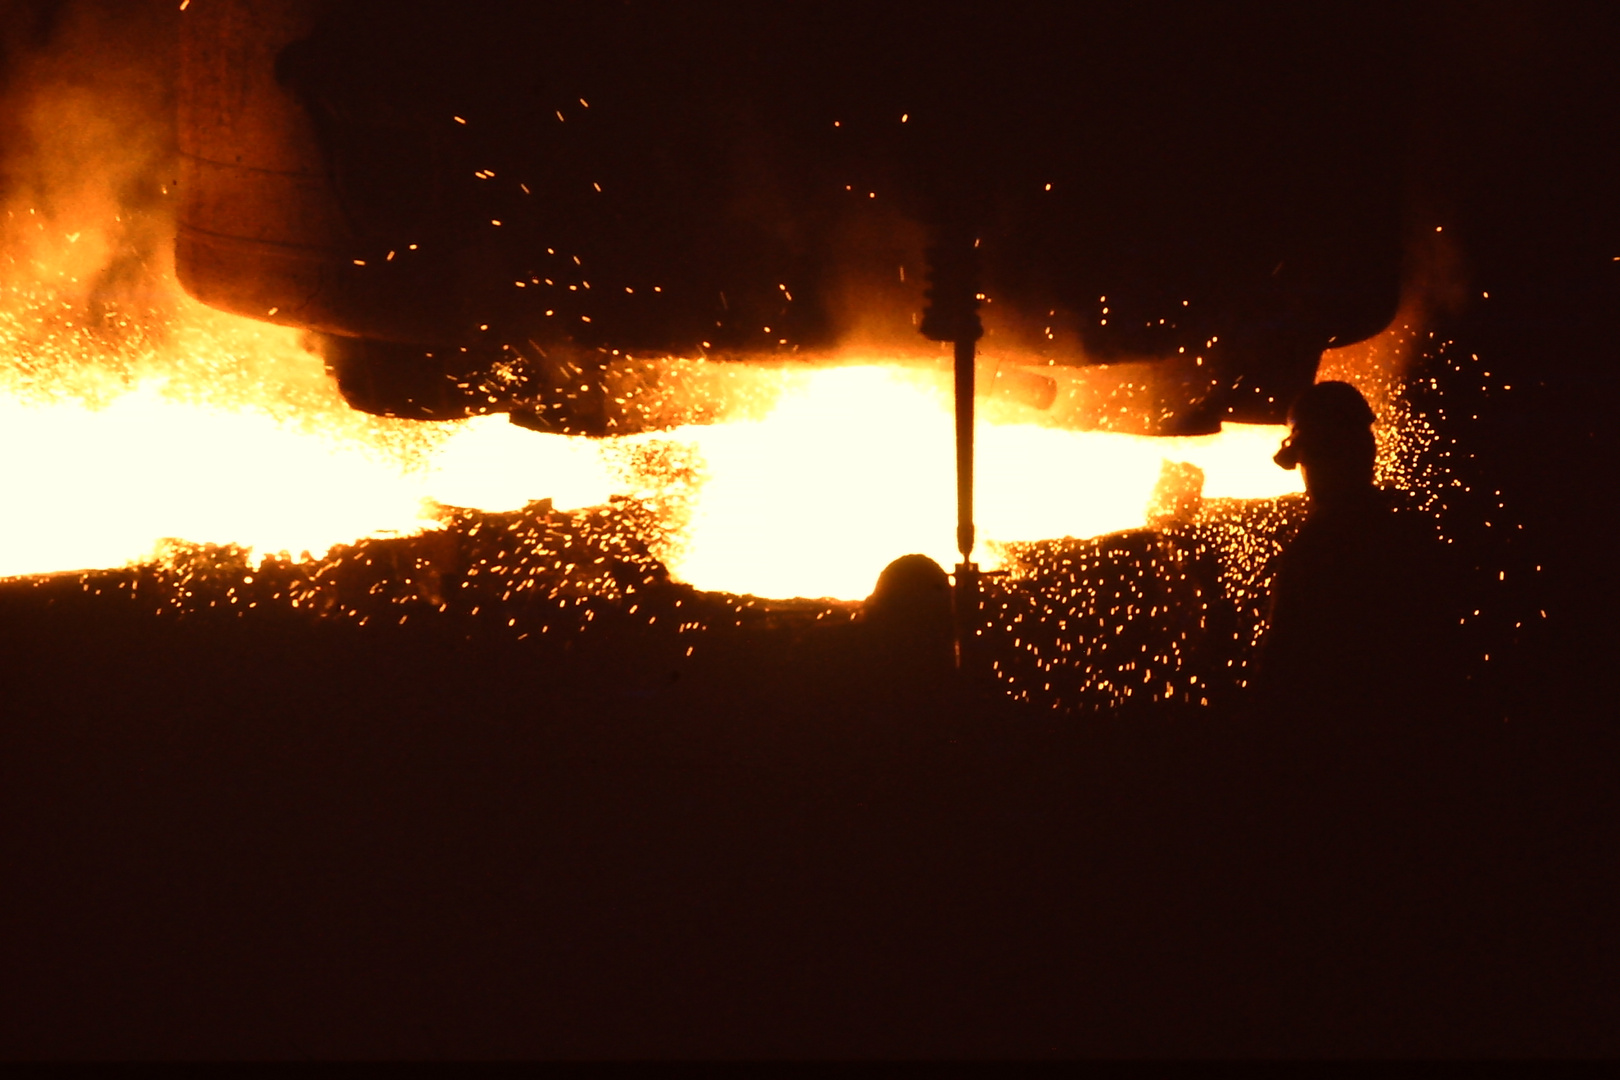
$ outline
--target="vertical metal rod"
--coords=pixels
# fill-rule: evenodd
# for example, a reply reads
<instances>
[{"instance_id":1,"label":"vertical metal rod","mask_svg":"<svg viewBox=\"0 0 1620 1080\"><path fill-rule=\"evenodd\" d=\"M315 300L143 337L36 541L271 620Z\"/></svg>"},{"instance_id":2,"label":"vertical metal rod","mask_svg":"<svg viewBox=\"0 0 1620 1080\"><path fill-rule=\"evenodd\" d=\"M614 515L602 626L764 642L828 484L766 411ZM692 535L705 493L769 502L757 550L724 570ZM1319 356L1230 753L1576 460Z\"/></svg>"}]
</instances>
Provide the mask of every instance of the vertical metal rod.
<instances>
[{"instance_id":1,"label":"vertical metal rod","mask_svg":"<svg viewBox=\"0 0 1620 1080\"><path fill-rule=\"evenodd\" d=\"M973 507L974 481L975 343L983 331L976 312L977 242L960 216L948 223L928 252L930 286L925 293L928 299L919 330L930 340L954 344L954 398L957 493L957 542L962 561L957 565L953 595L958 667L963 671L977 673L976 646L980 632L979 572L972 560L975 538Z\"/></svg>"},{"instance_id":2,"label":"vertical metal rod","mask_svg":"<svg viewBox=\"0 0 1620 1080\"><path fill-rule=\"evenodd\" d=\"M957 544L964 564L970 564L975 543L975 531L973 511L974 479L975 363L975 343L971 338L954 341L954 390L957 494Z\"/></svg>"},{"instance_id":3,"label":"vertical metal rod","mask_svg":"<svg viewBox=\"0 0 1620 1080\"><path fill-rule=\"evenodd\" d=\"M975 390L975 343L972 337L963 336L954 341L954 398L956 429L957 506L958 513L957 538L961 561L956 570L953 608L955 617L957 667L962 673L979 675L975 640L979 632L979 570L971 558L976 541L973 509Z\"/></svg>"}]
</instances>

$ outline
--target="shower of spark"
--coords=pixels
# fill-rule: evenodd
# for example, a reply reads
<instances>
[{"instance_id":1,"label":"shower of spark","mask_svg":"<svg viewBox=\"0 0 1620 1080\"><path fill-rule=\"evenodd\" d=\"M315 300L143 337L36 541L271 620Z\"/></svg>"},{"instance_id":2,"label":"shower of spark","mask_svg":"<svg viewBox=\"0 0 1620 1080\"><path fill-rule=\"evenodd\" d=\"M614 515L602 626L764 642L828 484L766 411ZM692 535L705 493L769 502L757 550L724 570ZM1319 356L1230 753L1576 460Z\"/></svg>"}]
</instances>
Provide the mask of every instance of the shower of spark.
<instances>
[{"instance_id":1,"label":"shower of spark","mask_svg":"<svg viewBox=\"0 0 1620 1080\"><path fill-rule=\"evenodd\" d=\"M277 552L318 559L340 543L438 528L445 506L501 513L545 497L559 510L605 504L622 493L669 501L672 487L682 489L660 551L676 579L704 589L776 597L862 598L879 568L897 552L920 551L950 561L952 429L947 386L930 368L878 363L736 369L718 423L604 441L535 434L491 416L433 426L366 416L349 410L294 332L206 309L165 281L158 305L134 314L89 303L45 277L6 289L0 344L10 362L0 378L0 452L8 464L0 490L14 525L0 545L0 576L112 567L148 560L167 541L234 546L260 558ZM1156 439L1004 423L986 426L981 439L981 535L994 544L1066 536L1092 536L1142 524L1164 460L1192 462L1204 470L1206 496L1261 497L1296 490L1297 478L1268 464L1277 430L1235 426L1215 437Z\"/></svg>"},{"instance_id":2,"label":"shower of spark","mask_svg":"<svg viewBox=\"0 0 1620 1080\"><path fill-rule=\"evenodd\" d=\"M8 527L0 538L0 577L83 571L8 585L44 595L119 598L152 616L347 619L372 627L424 622L568 644L624 631L640 656L688 657L732 627L846 626L883 564L910 551L953 563L949 379L916 357L841 356L833 366L638 359L615 388L673 431L594 441L521 431L497 416L437 424L383 419L351 410L295 331L221 313L187 298L168 264L175 229L158 80L105 63L96 48L72 48L13 80L5 100L21 135L9 152L0 242L0 495ZM1273 561L1303 517L1298 474L1271 465L1280 429L1229 425L1216 436L1157 440L1026 423L1016 407L981 409L978 439L980 558L986 569L984 631L1003 690L1018 701L1068 710L1176 700L1202 706L1242 689L1253 646L1263 634ZM1501 497L1470 468L1463 433L1499 386L1479 357L1431 335L1419 301L1372 341L1324 353L1318 375L1356 384L1379 414L1377 481L1432 517L1442 537L1513 538ZM1506 555L1479 574L1501 583Z\"/></svg>"},{"instance_id":3,"label":"shower of spark","mask_svg":"<svg viewBox=\"0 0 1620 1080\"><path fill-rule=\"evenodd\" d=\"M1305 518L1306 499L1284 498L1205 498L1179 519L1086 540L1005 545L1009 573L987 592L987 636L1001 687L1012 699L1053 709L1087 711L1174 702L1205 707L1244 692L1254 651L1265 634L1274 563ZM1538 573L1542 567L1518 565L1510 546L1524 525L1512 522L1500 491L1482 485L1466 448L1466 420L1477 420L1485 397L1512 387L1493 378L1480 358L1421 328L1422 318L1408 306L1373 339L1324 353L1317 377L1354 383L1375 409L1377 485L1431 521L1446 544L1462 541L1485 560L1474 567L1476 607L1455 612L1483 640L1483 623L1495 622L1495 634L1513 639L1544 611L1513 610L1487 597L1513 573ZM1481 648L1474 659L1489 667L1491 653Z\"/></svg>"},{"instance_id":4,"label":"shower of spark","mask_svg":"<svg viewBox=\"0 0 1620 1080\"><path fill-rule=\"evenodd\" d=\"M78 575L86 594L125 597L155 612L343 618L377 627L438 616L540 641L632 633L639 647L682 658L724 629L845 625L884 563L911 550L951 559L950 382L931 364L846 357L834 365L672 362L664 393L695 400L656 402L657 416L702 415L712 422L602 441L533 433L495 416L438 424L383 419L350 410L295 332L203 308L170 284L147 292L145 306L92 301L69 271L14 258L12 280L0 279L0 450L7 465L0 487L11 525L0 545L0 576L123 567ZM1170 439L1072 431L1023 422L1004 408L980 426L980 522L986 545L985 635L999 683L1012 699L1068 711L1168 702L1210 706L1243 692L1254 645L1263 637L1273 561L1304 516L1298 475L1270 464L1281 429L1230 424L1217 435ZM1379 410L1379 482L1431 516L1445 537L1480 517L1487 533L1504 533L1501 501L1470 481L1453 414L1469 406L1439 389L1478 374L1480 394L1495 388L1483 366L1400 319L1374 341L1324 355L1320 376L1354 381Z\"/></svg>"}]
</instances>

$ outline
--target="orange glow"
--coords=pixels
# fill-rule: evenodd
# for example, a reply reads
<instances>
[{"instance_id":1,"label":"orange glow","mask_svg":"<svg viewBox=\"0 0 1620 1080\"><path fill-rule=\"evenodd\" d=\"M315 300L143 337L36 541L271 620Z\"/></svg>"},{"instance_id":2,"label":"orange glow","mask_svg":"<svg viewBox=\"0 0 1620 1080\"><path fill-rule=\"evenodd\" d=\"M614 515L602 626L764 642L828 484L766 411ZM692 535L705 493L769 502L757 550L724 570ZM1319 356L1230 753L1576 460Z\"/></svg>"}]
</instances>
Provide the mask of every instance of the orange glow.
<instances>
[{"instance_id":1,"label":"orange glow","mask_svg":"<svg viewBox=\"0 0 1620 1080\"><path fill-rule=\"evenodd\" d=\"M381 419L349 411L294 332L211 311L169 288L162 332L136 339L98 338L55 318L62 303L46 290L11 291L3 343L14 358L0 384L0 452L8 464L0 488L13 525L0 545L0 577L122 565L150 558L166 538L320 557L334 546L368 536L407 535L435 527L438 505L502 512L547 497L560 509L602 504L617 492L652 498L675 481L629 451L651 442L670 442L697 465L665 554L676 577L701 588L769 596L863 597L887 560L914 550L954 564L954 490L949 394L940 373L914 365L878 364L729 369L717 383L727 389L721 423L603 441L535 434L492 416L436 426ZM996 542L1091 535L1140 525L1163 460L1190 461L1205 469L1208 496L1259 497L1291 490L1298 477L1270 466L1277 431L1233 426L1216 437L1154 439L1014 424L983 424L978 443L980 562L994 567Z\"/></svg>"},{"instance_id":2,"label":"orange glow","mask_svg":"<svg viewBox=\"0 0 1620 1080\"><path fill-rule=\"evenodd\" d=\"M689 443L705 466L679 550L667 555L674 576L702 588L775 597L862 598L869 592L878 570L899 554L923 552L948 567L956 563L953 431L947 382L931 372L913 367L873 364L808 370L788 375L774 409L760 419L681 429L668 437ZM1204 470L1207 497L1256 498L1301 490L1299 474L1282 471L1270 461L1284 429L1231 424L1218 435L1172 439L1063 430L1029 424L980 424L977 440L976 559L986 569L998 566L997 543L1064 537L1087 537L1143 525L1150 498L1165 460L1191 462Z\"/></svg>"},{"instance_id":3,"label":"orange glow","mask_svg":"<svg viewBox=\"0 0 1620 1080\"><path fill-rule=\"evenodd\" d=\"M184 296L167 273L145 290L145 310L97 309L82 284L103 254L93 229L57 237L36 227L15 259L0 312L0 453L6 463L0 489L12 526L0 543L0 576L119 566L151 558L165 540L237 545L259 557L282 552L319 558L337 544L434 528L442 505L503 512L546 497L560 510L602 504L615 494L659 500L679 488L663 556L677 578L700 588L776 597L861 598L889 559L915 550L954 564L954 482L949 382L942 369L915 362L765 365L672 361L663 365L713 405L714 424L600 441L538 434L513 427L500 415L431 426L350 411L296 332L213 311ZM1232 425L1216 436L1167 440L981 420L977 456L978 561L994 568L1000 542L1099 534L1140 525L1164 460L1191 462L1204 469L1209 497L1265 497L1297 489L1298 477L1269 463L1281 431ZM667 443L685 465L678 475L658 471L668 455L636 453L651 443Z\"/></svg>"},{"instance_id":4,"label":"orange glow","mask_svg":"<svg viewBox=\"0 0 1620 1080\"><path fill-rule=\"evenodd\" d=\"M914 550L954 564L954 474L948 375L930 363L846 356L835 366L653 362L673 420L700 414L715 423L595 442L515 429L498 416L430 426L351 411L295 331L211 310L183 295L168 264L173 232L169 199L132 215L121 194L162 162L162 139L136 102L114 94L71 91L44 79L14 103L38 145L10 196L0 228L0 487L9 526L0 542L0 577L116 566L151 559L166 540L237 545L260 557L282 552L319 558L337 544L437 528L443 505L501 512L549 497L558 510L599 505L618 493L663 507L669 530L660 553L677 577L701 588L775 596L863 597L887 561ZM1270 465L1278 432L1237 428L1199 439L1146 439L1025 424L1016 408L983 409L978 437L978 561L994 567L999 542L1097 534L1140 525L1164 458L1203 467L1207 496L1259 497L1293 490L1299 479Z\"/></svg>"},{"instance_id":5,"label":"orange glow","mask_svg":"<svg viewBox=\"0 0 1620 1080\"><path fill-rule=\"evenodd\" d=\"M165 349L131 354L109 347L103 356L70 356L64 351L95 344L77 335L52 333L25 342L10 334L8 351L41 361L33 372L14 359L0 385L0 493L11 525L0 544L0 576L117 566L149 559L164 539L242 546L261 556L281 552L320 557L335 545L375 535L408 535L436 526L435 503L501 510L521 507L541 489L561 508L603 503L614 488L600 454L584 442L535 436L494 415L443 427L374 418L349 410L329 383L320 360L298 346L295 332L225 315L179 299ZM42 367L55 379L25 378ZM28 319L9 319L9 328L28 327Z\"/></svg>"}]
</instances>

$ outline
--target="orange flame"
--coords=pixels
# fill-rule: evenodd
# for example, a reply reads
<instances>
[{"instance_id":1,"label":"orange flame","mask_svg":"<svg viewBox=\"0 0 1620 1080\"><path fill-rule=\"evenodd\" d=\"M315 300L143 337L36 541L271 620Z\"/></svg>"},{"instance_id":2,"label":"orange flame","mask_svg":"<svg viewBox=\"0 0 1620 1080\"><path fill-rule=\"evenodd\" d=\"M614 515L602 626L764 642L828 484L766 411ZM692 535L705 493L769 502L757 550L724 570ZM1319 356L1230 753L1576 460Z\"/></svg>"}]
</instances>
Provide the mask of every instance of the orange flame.
<instances>
[{"instance_id":1,"label":"orange flame","mask_svg":"<svg viewBox=\"0 0 1620 1080\"><path fill-rule=\"evenodd\" d=\"M954 505L949 398L938 375L912 366L871 364L776 371L728 381L753 418L604 441L534 434L492 416L436 426L364 416L347 409L293 332L210 311L172 290L162 333L136 343L84 333L45 292L11 293L5 324L12 361L0 395L0 451L9 464L0 488L14 525L0 545L0 576L121 565L149 558L165 539L234 544L259 554L308 552L313 558L357 538L436 528L436 503L499 512L548 496L559 509L599 504L618 492L655 493L672 481L625 451L654 439L684 446L700 464L687 496L685 528L677 528L666 553L675 576L701 588L766 595L859 598L889 558L918 550L951 564ZM1163 459L1192 461L1206 472L1206 495L1249 497L1285 492L1298 479L1269 465L1276 432L1234 426L1216 437L1159 439L988 423L980 436L980 519L987 566L996 564L996 542L1099 533L1140 525ZM755 401L764 389L776 399L761 418Z\"/></svg>"}]
</instances>

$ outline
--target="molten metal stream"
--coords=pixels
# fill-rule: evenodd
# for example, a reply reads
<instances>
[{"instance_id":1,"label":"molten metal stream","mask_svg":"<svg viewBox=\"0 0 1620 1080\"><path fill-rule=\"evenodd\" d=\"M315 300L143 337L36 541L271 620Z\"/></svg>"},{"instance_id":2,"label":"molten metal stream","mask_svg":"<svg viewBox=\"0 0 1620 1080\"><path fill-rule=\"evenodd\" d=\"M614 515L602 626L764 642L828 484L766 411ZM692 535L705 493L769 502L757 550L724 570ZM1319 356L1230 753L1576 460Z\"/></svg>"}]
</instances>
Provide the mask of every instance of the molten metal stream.
<instances>
[{"instance_id":1,"label":"molten metal stream","mask_svg":"<svg viewBox=\"0 0 1620 1080\"><path fill-rule=\"evenodd\" d=\"M325 383L319 360L298 347L292 334L177 300L167 344L131 359L110 346L105 356L65 355L63 350L94 350L94 340L12 310L9 378L0 385L0 492L10 525L0 543L0 576L113 566L149 559L164 538L320 556L339 543L436 527L435 504L499 511L550 497L559 509L604 503L614 494L654 496L685 484L684 508L664 557L676 577L701 588L767 596L864 597L881 566L898 554L922 550L949 566L953 560L952 416L941 379L915 368L876 364L766 373L738 381L738 393L776 396L764 418L598 442L522 431L495 416L429 427L348 412ZM1194 462L1206 471L1206 496L1257 497L1288 491L1298 478L1269 464L1277 431L1233 426L1219 435L1192 439L1152 439L1016 425L981 425L979 533L993 547L996 542L1090 535L1140 525L1164 459ZM26 357L55 364L55 379L23 379ZM651 444L665 444L688 468L666 472L670 454L633 454Z\"/></svg>"}]
</instances>

